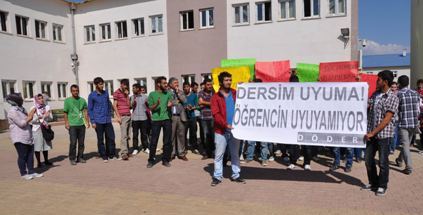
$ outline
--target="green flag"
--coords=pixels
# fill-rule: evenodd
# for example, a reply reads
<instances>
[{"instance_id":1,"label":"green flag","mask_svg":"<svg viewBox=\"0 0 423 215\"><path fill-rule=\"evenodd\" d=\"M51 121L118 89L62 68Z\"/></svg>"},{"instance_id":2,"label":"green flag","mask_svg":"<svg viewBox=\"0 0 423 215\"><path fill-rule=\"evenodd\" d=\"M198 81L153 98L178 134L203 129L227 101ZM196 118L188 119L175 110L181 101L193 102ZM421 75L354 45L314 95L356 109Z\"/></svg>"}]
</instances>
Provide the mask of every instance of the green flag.
<instances>
[{"instance_id":1,"label":"green flag","mask_svg":"<svg viewBox=\"0 0 423 215\"><path fill-rule=\"evenodd\" d=\"M301 63L297 63L296 73L298 77L300 82L317 82L319 77L319 65L315 64L309 64Z\"/></svg>"},{"instance_id":2,"label":"green flag","mask_svg":"<svg viewBox=\"0 0 423 215\"><path fill-rule=\"evenodd\" d=\"M240 59L223 59L221 62L221 67L237 67L248 66L250 69L250 76L251 80L254 79L255 75L255 69L256 59L252 58L244 58Z\"/></svg>"}]
</instances>

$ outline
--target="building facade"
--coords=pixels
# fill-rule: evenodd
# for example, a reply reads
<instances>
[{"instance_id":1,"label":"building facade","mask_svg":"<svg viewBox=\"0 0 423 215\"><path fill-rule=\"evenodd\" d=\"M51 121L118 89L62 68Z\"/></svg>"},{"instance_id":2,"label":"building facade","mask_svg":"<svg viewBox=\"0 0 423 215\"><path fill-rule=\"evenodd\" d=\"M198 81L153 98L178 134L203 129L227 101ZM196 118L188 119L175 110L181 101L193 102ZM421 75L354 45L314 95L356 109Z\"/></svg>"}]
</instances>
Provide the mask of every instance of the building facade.
<instances>
[{"instance_id":1,"label":"building facade","mask_svg":"<svg viewBox=\"0 0 423 215\"><path fill-rule=\"evenodd\" d=\"M45 91L51 96L50 103L54 109L62 108L64 98L69 95L69 85L79 82L82 97L87 97L94 88L92 82L95 77L100 76L106 81L106 88L111 93L118 88L120 79L128 78L132 84L136 82L146 86L148 91L154 90L154 79L159 76L176 77L183 82L200 82L206 77L210 77L211 68L220 67L220 60L228 58L255 58L259 61L291 60L291 68L298 62L312 63L357 60L358 1L354 0L180 0L96 0L76 5L73 16L68 2L61 0L26 1L22 0L0 0L0 17L1 77L0 120L5 118L4 96L11 92L22 92L26 99L25 105L29 107L32 103L31 98L34 94ZM70 60L75 48L78 58L78 62ZM78 75L74 74L72 66L77 67Z\"/></svg>"}]
</instances>

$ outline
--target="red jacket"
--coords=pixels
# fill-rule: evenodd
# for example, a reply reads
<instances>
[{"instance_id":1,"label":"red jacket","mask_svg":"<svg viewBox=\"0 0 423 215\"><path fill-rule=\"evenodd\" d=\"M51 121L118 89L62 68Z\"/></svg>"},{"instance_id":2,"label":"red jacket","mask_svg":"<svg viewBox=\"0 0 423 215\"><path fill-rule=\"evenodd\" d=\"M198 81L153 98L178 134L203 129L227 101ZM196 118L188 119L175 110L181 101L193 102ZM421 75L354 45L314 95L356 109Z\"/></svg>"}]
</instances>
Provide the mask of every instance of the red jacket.
<instances>
[{"instance_id":1,"label":"red jacket","mask_svg":"<svg viewBox=\"0 0 423 215\"><path fill-rule=\"evenodd\" d=\"M220 88L219 91L212 96L211 101L211 109L214 120L214 130L216 133L223 134L227 128L226 111L226 104L224 96L220 93ZM233 89L231 89L232 97L234 99L234 103L236 100L236 91Z\"/></svg>"}]
</instances>

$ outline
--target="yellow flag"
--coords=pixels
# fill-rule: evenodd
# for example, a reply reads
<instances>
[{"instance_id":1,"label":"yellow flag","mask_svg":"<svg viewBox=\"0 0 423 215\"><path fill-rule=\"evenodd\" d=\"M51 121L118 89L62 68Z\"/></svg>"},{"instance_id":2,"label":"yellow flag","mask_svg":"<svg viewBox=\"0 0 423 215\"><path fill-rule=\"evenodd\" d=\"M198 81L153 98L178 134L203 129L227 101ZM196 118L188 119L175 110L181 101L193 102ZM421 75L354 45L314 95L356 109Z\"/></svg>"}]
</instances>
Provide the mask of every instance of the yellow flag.
<instances>
[{"instance_id":1,"label":"yellow flag","mask_svg":"<svg viewBox=\"0 0 423 215\"><path fill-rule=\"evenodd\" d=\"M238 83L248 83L250 80L250 70L248 66L244 66L240 67L228 67L222 68L220 67L212 69L213 87L216 93L218 91L220 87L218 79L218 75L222 72L226 71L232 75L232 83L231 88L236 89Z\"/></svg>"}]
</instances>

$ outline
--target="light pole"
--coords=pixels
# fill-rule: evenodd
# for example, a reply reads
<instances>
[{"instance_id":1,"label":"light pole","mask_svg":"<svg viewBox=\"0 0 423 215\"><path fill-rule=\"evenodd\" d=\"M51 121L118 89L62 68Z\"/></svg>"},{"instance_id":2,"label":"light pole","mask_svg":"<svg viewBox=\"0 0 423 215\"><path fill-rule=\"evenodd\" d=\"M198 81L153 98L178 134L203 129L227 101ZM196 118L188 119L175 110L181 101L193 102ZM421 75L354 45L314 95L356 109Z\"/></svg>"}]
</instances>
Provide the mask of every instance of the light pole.
<instances>
[{"instance_id":1,"label":"light pole","mask_svg":"<svg viewBox=\"0 0 423 215\"><path fill-rule=\"evenodd\" d=\"M359 48L359 71L362 72L363 68L363 48L366 47L367 43L366 39L361 39L363 40L359 40L360 47Z\"/></svg>"}]
</instances>

